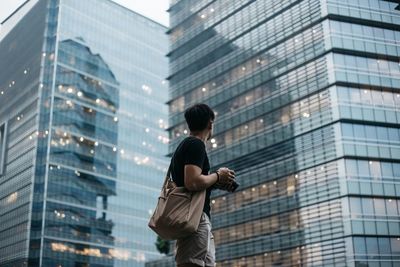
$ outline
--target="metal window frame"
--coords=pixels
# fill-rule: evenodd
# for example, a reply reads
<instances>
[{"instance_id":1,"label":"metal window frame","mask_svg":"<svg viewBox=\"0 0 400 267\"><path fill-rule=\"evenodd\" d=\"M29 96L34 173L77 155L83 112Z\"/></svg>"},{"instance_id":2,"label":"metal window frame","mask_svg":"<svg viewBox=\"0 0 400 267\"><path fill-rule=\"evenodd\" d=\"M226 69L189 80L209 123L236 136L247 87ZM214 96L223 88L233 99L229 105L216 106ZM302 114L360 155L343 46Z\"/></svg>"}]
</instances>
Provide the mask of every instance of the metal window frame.
<instances>
[{"instance_id":1,"label":"metal window frame","mask_svg":"<svg viewBox=\"0 0 400 267\"><path fill-rule=\"evenodd\" d=\"M1 148L0 155L0 176L2 176L5 172L5 159L6 153L7 135L7 121L0 123L0 150Z\"/></svg>"}]
</instances>

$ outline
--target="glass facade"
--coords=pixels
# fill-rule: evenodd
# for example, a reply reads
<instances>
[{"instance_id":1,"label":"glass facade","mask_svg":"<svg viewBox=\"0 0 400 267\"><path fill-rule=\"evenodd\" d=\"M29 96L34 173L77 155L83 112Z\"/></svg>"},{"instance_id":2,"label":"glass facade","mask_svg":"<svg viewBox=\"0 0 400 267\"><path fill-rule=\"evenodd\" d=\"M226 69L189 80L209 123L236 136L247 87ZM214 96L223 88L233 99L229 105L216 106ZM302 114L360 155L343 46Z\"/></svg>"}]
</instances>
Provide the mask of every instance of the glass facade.
<instances>
[{"instance_id":1,"label":"glass facade","mask_svg":"<svg viewBox=\"0 0 400 267\"><path fill-rule=\"evenodd\" d=\"M217 266L400 266L399 242L400 232L399 213L400 185L399 181L400 139L400 14L394 1L372 0L297 0L271 1L236 0L175 0L170 7L171 27L168 32L171 44L169 53L170 67L169 133L170 139L169 153L173 152L180 141L188 134L183 115L184 109L197 102L206 102L217 112L214 137L207 149L213 169L226 166L235 170L241 187L233 194L215 190L212 200L212 220L217 248ZM147 266L168 266L158 261Z\"/></svg>"},{"instance_id":2,"label":"glass facade","mask_svg":"<svg viewBox=\"0 0 400 267\"><path fill-rule=\"evenodd\" d=\"M91 266L144 266L145 261L161 257L155 248L156 235L146 226L156 202L168 162L165 156L168 152L167 115L168 83L165 79L168 67L167 58L168 42L165 27L108 0L66 0L50 1L27 1L30 9L0 41L0 141L0 265L5 267L34 266L60 266L64 267Z\"/></svg>"}]
</instances>

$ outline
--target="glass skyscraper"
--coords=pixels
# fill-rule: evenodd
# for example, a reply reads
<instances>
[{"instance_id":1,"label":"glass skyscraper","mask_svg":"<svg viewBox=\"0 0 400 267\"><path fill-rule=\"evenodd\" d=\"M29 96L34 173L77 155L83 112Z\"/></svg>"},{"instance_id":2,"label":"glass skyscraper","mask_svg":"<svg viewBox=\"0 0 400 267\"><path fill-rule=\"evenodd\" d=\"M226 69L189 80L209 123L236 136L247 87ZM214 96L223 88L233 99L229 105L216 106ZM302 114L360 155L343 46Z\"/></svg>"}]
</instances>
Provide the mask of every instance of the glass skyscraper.
<instances>
[{"instance_id":1,"label":"glass skyscraper","mask_svg":"<svg viewBox=\"0 0 400 267\"><path fill-rule=\"evenodd\" d=\"M155 246L156 235L148 229L147 223L157 200L168 161L165 157L168 151L167 116L168 83L164 80L167 75L168 61L165 55L168 50L167 29L159 24L108 0L32 0L26 2L1 25L0 38L0 267L34 266L69 267L99 266L120 267L144 266L144 261L160 257Z\"/></svg>"},{"instance_id":2,"label":"glass skyscraper","mask_svg":"<svg viewBox=\"0 0 400 267\"><path fill-rule=\"evenodd\" d=\"M281 1L229 0L180 0L172 2L169 10L171 20L170 37L170 102L170 154L188 133L183 116L184 109L197 102L206 102L217 112L214 136L208 148L210 162L214 169L224 166L235 169L240 187L234 194L217 191L213 194L211 215L217 250L217 266L381 266L400 266L400 13L397 9L397 1L370 0L285 0ZM160 262L152 262L146 266L168 266Z\"/></svg>"}]
</instances>

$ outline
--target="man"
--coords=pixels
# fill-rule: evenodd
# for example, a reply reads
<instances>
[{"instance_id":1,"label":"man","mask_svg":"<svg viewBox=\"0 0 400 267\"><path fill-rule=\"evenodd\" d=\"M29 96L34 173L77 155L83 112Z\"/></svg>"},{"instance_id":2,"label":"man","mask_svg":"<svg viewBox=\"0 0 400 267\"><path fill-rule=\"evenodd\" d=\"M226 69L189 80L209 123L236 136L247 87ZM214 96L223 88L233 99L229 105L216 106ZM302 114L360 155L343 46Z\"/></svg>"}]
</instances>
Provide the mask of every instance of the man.
<instances>
[{"instance_id":1,"label":"man","mask_svg":"<svg viewBox=\"0 0 400 267\"><path fill-rule=\"evenodd\" d=\"M178 146L174 154L172 161L173 162L171 171L174 182L179 186L184 186L187 190L194 191L206 190L206 196L203 211L198 229L195 233L182 239L178 239L176 243L176 254L175 259L178 267L215 266L215 252L214 239L211 232L210 213L210 196L212 188L217 188L232 192L234 190L233 185L235 177L235 172L226 168L221 168L209 175L210 165L207 155L205 143L211 139L215 115L212 109L205 104L196 104L185 111L185 119L190 131L190 136L186 137Z\"/></svg>"}]
</instances>

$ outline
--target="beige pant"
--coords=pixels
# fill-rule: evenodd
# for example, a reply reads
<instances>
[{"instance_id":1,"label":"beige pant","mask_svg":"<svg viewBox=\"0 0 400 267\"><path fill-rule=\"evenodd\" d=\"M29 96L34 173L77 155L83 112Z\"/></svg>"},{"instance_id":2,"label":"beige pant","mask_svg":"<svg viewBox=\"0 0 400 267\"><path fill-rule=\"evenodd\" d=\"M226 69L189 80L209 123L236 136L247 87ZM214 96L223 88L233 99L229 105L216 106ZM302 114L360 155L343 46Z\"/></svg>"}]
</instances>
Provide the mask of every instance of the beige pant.
<instances>
[{"instance_id":1,"label":"beige pant","mask_svg":"<svg viewBox=\"0 0 400 267\"><path fill-rule=\"evenodd\" d=\"M192 263L200 266L213 267L215 266L215 250L214 237L211 231L211 223L207 215L203 211L198 229L196 232L189 236L181 239L178 239L176 243L176 253L175 260L178 265L188 263Z\"/></svg>"}]
</instances>

